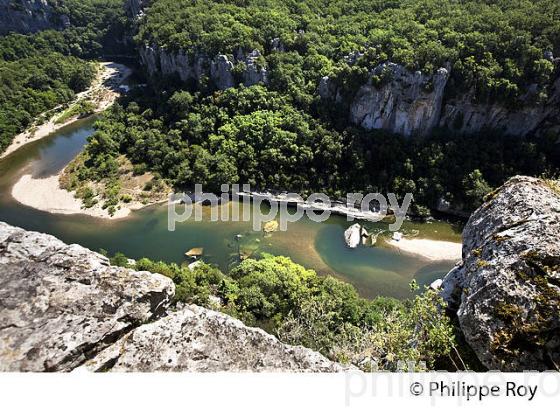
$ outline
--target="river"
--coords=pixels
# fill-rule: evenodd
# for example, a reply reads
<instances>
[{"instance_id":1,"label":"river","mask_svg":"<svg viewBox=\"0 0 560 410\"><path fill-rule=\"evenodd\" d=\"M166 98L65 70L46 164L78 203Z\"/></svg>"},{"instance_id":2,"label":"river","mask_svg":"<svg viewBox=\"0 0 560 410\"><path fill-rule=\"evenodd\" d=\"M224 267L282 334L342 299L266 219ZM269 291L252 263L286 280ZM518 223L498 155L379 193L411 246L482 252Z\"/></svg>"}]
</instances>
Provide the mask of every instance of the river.
<instances>
[{"instance_id":1,"label":"river","mask_svg":"<svg viewBox=\"0 0 560 410\"><path fill-rule=\"evenodd\" d=\"M435 262L401 252L380 242L379 246L350 249L344 244L343 231L353 223L340 216L333 216L325 223L316 223L305 218L290 224L286 232L275 232L268 236L251 230L251 222L234 222L188 221L179 224L174 232L167 231L167 205L154 205L135 212L128 218L119 220L104 220L81 215L60 215L43 212L19 204L11 197L11 188L23 174L31 174L35 177L47 177L58 173L83 147L93 130L94 118L78 121L41 140L33 142L0 160L0 220L27 229L51 234L68 243L77 243L94 250L104 249L112 253L119 251L132 258L148 257L153 259L179 263L186 262L185 251L195 247L204 247L204 261L219 265L224 272L239 260L239 254L257 256L263 253L290 256L294 261L323 274L332 274L355 285L362 296L371 298L380 295L402 298L409 296L409 283L414 278L421 284L428 284L447 273L454 265L453 261ZM418 237L456 242L460 242L459 228L444 222L417 223L406 220L403 226L404 232L418 231ZM385 223L365 223L369 231L388 229Z\"/></svg>"}]
</instances>

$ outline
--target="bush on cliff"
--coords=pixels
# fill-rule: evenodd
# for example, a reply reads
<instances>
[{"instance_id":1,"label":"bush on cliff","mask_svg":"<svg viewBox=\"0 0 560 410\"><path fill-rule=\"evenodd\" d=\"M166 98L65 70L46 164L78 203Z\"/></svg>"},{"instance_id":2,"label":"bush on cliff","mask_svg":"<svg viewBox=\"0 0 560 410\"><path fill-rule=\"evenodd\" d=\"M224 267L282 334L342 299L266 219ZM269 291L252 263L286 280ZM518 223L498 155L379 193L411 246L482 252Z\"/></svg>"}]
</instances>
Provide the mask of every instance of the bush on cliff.
<instances>
[{"instance_id":1,"label":"bush on cliff","mask_svg":"<svg viewBox=\"0 0 560 410\"><path fill-rule=\"evenodd\" d=\"M330 276L324 277L293 262L289 258L266 255L260 260L248 259L240 263L227 275L206 264L200 264L192 270L186 267L143 259L137 262L135 268L159 273L172 278L176 285L176 301L192 303L221 310L244 321L248 325L259 326L276 335L284 342L308 347L321 352L336 360L355 364L365 369L376 369L396 370L411 363L417 369L421 369L424 362L429 369L434 368L437 360L451 362L456 353L453 329L444 311L443 301L434 291L428 290L404 301L389 298L379 297L371 301L361 298L353 286Z\"/></svg>"}]
</instances>

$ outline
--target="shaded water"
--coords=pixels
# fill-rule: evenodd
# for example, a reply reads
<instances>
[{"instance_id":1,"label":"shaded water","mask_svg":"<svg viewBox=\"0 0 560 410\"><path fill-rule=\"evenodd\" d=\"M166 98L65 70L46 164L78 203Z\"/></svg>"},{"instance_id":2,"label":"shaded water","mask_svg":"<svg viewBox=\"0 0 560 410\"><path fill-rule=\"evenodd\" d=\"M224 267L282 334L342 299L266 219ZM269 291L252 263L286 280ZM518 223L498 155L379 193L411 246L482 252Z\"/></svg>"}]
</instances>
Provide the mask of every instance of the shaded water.
<instances>
[{"instance_id":1,"label":"shaded water","mask_svg":"<svg viewBox=\"0 0 560 410\"><path fill-rule=\"evenodd\" d=\"M158 260L181 263L185 261L184 252L192 247L204 247L204 261L217 264L226 272L239 258L240 254L257 257L263 253L290 256L294 261L323 274L332 274L355 285L363 296L370 297L381 295L403 298L409 295L408 284L414 278L421 284L427 284L444 274L453 266L452 262L431 262L384 246L350 249L344 244L343 231L352 224L345 217L333 216L325 223L315 223L306 218L290 224L286 232L275 232L269 236L252 231L251 222L211 222L207 219L201 222L189 221L179 224L175 232L167 231L167 205L159 205L148 207L133 213L130 218L114 221L98 219L81 215L55 215L26 207L14 201L10 194L12 185L23 175L31 173L37 177L46 177L57 173L82 149L93 129L94 118L75 123L42 140L32 143L0 161L0 220L28 229L51 234L68 243L77 243L94 250L105 249L112 253L119 251L133 258L147 257ZM451 225L443 222L417 223L406 221L403 227L404 231L419 230L418 237L460 242L460 233ZM387 229L386 223L366 223L369 231ZM236 240L238 234L243 236Z\"/></svg>"}]
</instances>

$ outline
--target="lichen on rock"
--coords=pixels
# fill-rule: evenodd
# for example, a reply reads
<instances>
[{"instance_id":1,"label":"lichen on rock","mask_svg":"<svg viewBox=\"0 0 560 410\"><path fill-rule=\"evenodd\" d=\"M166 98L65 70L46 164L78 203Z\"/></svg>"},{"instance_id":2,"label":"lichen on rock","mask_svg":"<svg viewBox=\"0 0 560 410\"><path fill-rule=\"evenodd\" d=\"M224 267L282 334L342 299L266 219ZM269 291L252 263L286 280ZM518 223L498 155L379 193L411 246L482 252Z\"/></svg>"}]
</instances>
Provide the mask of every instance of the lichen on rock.
<instances>
[{"instance_id":1,"label":"lichen on rock","mask_svg":"<svg viewBox=\"0 0 560 410\"><path fill-rule=\"evenodd\" d=\"M560 364L560 198L557 188L542 180L526 177L514 177L499 189L488 196L487 200L471 217L463 232L463 262L444 278L442 294L456 313L462 332L482 363L490 369L509 371L558 369Z\"/></svg>"},{"instance_id":2,"label":"lichen on rock","mask_svg":"<svg viewBox=\"0 0 560 410\"><path fill-rule=\"evenodd\" d=\"M243 323L224 314L216 312L194 305L190 305L155 322L141 326L84 365L86 369L97 371L140 371L144 372L165 371L187 371L206 372L229 371L298 371L328 372L344 370L342 366L332 362L320 354L302 347L294 347L282 343L275 337L261 329L247 327Z\"/></svg>"},{"instance_id":3,"label":"lichen on rock","mask_svg":"<svg viewBox=\"0 0 560 410\"><path fill-rule=\"evenodd\" d=\"M160 275L109 266L108 259L77 245L67 245L52 236L33 232L28 232L0 222L0 371L68 371L79 365L99 352L131 329L155 318L164 313L174 293L174 286L170 279Z\"/></svg>"}]
</instances>

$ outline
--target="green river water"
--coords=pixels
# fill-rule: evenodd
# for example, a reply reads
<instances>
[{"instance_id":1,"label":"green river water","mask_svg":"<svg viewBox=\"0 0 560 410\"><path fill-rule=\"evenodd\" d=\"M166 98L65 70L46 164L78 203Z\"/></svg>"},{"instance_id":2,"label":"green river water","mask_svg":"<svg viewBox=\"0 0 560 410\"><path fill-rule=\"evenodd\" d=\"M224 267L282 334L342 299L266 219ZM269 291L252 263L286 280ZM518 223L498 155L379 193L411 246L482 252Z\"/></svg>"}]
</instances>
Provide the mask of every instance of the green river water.
<instances>
[{"instance_id":1,"label":"green river water","mask_svg":"<svg viewBox=\"0 0 560 410\"><path fill-rule=\"evenodd\" d=\"M189 221L179 224L173 233L167 230L167 205L154 205L135 212L128 218L120 220L106 220L80 215L57 215L36 210L17 203L10 195L12 186L22 175L31 173L36 177L45 177L57 173L82 149L93 129L94 118L76 122L39 141L29 144L0 161L0 220L24 228L54 235L68 243L77 243L96 251L102 248L112 253L119 251L132 258L148 257L153 259L181 263L186 262L185 251L194 247L204 247L204 261L217 264L225 271L238 261L240 252L258 257L263 252L291 257L294 261L323 274L332 274L355 285L361 294L366 297L381 295L403 298L409 295L409 283L414 278L421 284L427 284L445 274L454 265L451 261L434 263L422 258L402 253L379 242L379 246L350 249L344 244L343 231L352 224L345 217L333 216L325 223L316 223L306 218L290 224L286 232L276 232L268 236L252 231L251 222L233 222ZM419 231L418 237L460 242L459 228L444 222L417 223L406 221L403 226L403 232ZM368 230L388 229L386 224L364 222ZM241 240L235 240L238 234L242 235Z\"/></svg>"}]
</instances>

